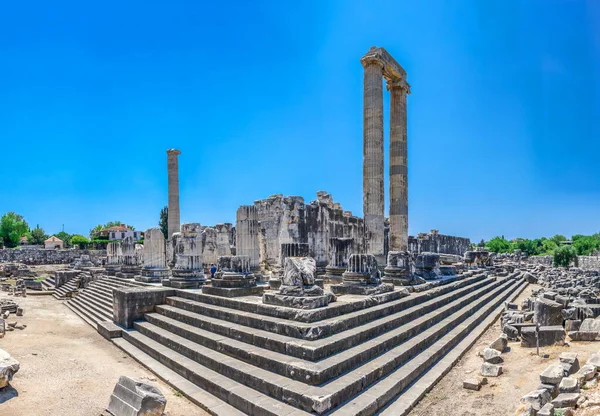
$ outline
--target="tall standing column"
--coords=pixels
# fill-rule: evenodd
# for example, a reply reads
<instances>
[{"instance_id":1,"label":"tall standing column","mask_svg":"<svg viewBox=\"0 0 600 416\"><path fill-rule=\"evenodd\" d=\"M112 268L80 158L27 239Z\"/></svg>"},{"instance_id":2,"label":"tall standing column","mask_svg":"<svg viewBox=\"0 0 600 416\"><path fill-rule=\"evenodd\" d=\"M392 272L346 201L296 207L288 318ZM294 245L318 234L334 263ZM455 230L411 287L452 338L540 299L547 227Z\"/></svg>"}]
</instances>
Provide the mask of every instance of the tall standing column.
<instances>
[{"instance_id":1,"label":"tall standing column","mask_svg":"<svg viewBox=\"0 0 600 416\"><path fill-rule=\"evenodd\" d=\"M367 233L367 253L380 257L384 255L384 180L383 175L384 167L383 138L384 134L383 119L383 91L382 87L383 63L379 60L365 55L361 60L364 70L364 110L363 133L364 142L363 153L363 206L365 225Z\"/></svg>"},{"instance_id":2,"label":"tall standing column","mask_svg":"<svg viewBox=\"0 0 600 416\"><path fill-rule=\"evenodd\" d=\"M407 96L410 92L410 88L405 80L388 82L388 88L391 92L390 129L390 137L389 170L390 174L389 191L389 219L390 223L389 246L390 251L408 251L408 187L407 164L407 110L406 106Z\"/></svg>"},{"instance_id":3,"label":"tall standing column","mask_svg":"<svg viewBox=\"0 0 600 416\"><path fill-rule=\"evenodd\" d=\"M178 156L181 152L176 149L169 149L167 152L168 184L168 240L172 239L172 234L180 231L180 217L179 194L178 163Z\"/></svg>"}]
</instances>

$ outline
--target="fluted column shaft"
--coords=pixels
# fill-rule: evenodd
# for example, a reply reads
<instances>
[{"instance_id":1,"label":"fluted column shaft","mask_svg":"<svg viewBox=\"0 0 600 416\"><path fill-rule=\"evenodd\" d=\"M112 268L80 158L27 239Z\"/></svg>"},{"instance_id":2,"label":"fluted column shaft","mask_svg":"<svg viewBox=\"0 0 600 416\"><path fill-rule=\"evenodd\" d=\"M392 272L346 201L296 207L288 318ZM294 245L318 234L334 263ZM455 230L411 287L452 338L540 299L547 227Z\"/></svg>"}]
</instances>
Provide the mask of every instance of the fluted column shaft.
<instances>
[{"instance_id":1,"label":"fluted column shaft","mask_svg":"<svg viewBox=\"0 0 600 416\"><path fill-rule=\"evenodd\" d=\"M364 145L363 152L364 156L363 163L363 205L365 225L367 232L367 253L375 255L384 255L384 191L383 164L384 160L383 147L384 130L383 123L383 90L382 86L383 68L383 63L374 59L369 59L362 62L364 69L364 118L363 129Z\"/></svg>"},{"instance_id":2,"label":"fluted column shaft","mask_svg":"<svg viewBox=\"0 0 600 416\"><path fill-rule=\"evenodd\" d=\"M173 233L180 232L180 216L179 193L178 162L178 156L181 152L176 149L167 149L168 187L168 239L171 240Z\"/></svg>"},{"instance_id":3,"label":"fluted column shaft","mask_svg":"<svg viewBox=\"0 0 600 416\"><path fill-rule=\"evenodd\" d=\"M389 187L389 218L390 226L389 243L390 251L408 251L408 192L407 159L407 110L406 106L408 89L408 85L402 81L388 83L388 88L391 92L390 105L390 149L389 156L390 160L389 167L390 176Z\"/></svg>"}]
</instances>

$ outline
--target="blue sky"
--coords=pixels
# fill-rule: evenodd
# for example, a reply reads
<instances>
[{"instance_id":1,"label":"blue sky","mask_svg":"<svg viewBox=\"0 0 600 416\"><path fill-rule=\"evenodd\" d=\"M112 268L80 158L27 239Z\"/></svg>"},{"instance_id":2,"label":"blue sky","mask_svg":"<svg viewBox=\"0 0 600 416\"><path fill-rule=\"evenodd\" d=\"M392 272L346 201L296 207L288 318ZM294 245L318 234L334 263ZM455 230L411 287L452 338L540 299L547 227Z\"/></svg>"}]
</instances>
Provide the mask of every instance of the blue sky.
<instances>
[{"instance_id":1,"label":"blue sky","mask_svg":"<svg viewBox=\"0 0 600 416\"><path fill-rule=\"evenodd\" d=\"M465 1L351 1L126 1L83 2L58 0L50 3L39 1L5 2L0 6L0 140L4 164L0 190L0 213L14 210L50 233L61 231L85 233L96 224L118 219L144 230L157 224L159 211L167 203L166 148L179 147L182 221L209 224L234 221L237 207L277 193L314 199L317 190L327 190L346 209L362 216L362 68L358 59L373 45L385 47L407 71L412 90L408 103L409 179L409 224L411 234L435 228L443 233L479 239L504 234L507 238L596 232L600 230L600 23L600 2L578 0Z\"/></svg>"}]
</instances>

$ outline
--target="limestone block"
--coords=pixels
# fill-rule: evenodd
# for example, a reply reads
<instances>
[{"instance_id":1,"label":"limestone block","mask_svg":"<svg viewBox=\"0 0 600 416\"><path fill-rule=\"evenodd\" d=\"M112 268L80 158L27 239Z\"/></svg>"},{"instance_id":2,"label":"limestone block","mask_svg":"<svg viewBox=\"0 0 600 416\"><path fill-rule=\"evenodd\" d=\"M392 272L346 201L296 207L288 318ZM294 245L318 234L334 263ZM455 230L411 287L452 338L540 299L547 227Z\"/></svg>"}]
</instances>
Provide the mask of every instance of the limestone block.
<instances>
[{"instance_id":1,"label":"limestone block","mask_svg":"<svg viewBox=\"0 0 600 416\"><path fill-rule=\"evenodd\" d=\"M537 412L536 416L554 416L555 412L554 411L554 405L551 403L547 403Z\"/></svg>"},{"instance_id":2,"label":"limestone block","mask_svg":"<svg viewBox=\"0 0 600 416\"><path fill-rule=\"evenodd\" d=\"M488 363L483 363L481 367L481 375L485 377L497 377L501 375L502 373L502 366L497 365Z\"/></svg>"},{"instance_id":3,"label":"limestone block","mask_svg":"<svg viewBox=\"0 0 600 416\"><path fill-rule=\"evenodd\" d=\"M539 346L564 345L565 333L562 326L543 326L539 328ZM536 347L536 327L524 327L521 331L521 346L524 347L531 348Z\"/></svg>"},{"instance_id":4,"label":"limestone block","mask_svg":"<svg viewBox=\"0 0 600 416\"><path fill-rule=\"evenodd\" d=\"M482 353L482 358L483 358L485 362L493 364L499 364L503 362L503 360L500 355L502 354L498 351L494 349L490 348L485 348Z\"/></svg>"},{"instance_id":5,"label":"limestone block","mask_svg":"<svg viewBox=\"0 0 600 416\"><path fill-rule=\"evenodd\" d=\"M543 371L540 375L540 381L545 384L558 385L564 376L564 371L563 367L559 364L552 364Z\"/></svg>"},{"instance_id":6,"label":"limestone block","mask_svg":"<svg viewBox=\"0 0 600 416\"><path fill-rule=\"evenodd\" d=\"M19 362L12 357L9 353L1 349L0 350L0 388L6 387L12 379L14 374L19 371L20 366Z\"/></svg>"},{"instance_id":7,"label":"limestone block","mask_svg":"<svg viewBox=\"0 0 600 416\"><path fill-rule=\"evenodd\" d=\"M534 309L535 313L535 322L540 324L542 326L551 326L562 325L563 322L562 311L563 308L561 304L550 299L542 298L538 298L535 303Z\"/></svg>"},{"instance_id":8,"label":"limestone block","mask_svg":"<svg viewBox=\"0 0 600 416\"><path fill-rule=\"evenodd\" d=\"M555 408L559 409L564 408L575 408L580 397L580 393L560 393L552 402Z\"/></svg>"},{"instance_id":9,"label":"limestone block","mask_svg":"<svg viewBox=\"0 0 600 416\"><path fill-rule=\"evenodd\" d=\"M113 289L113 314L115 322L126 329L133 328L133 322L143 318L145 313L153 312L156 305L166 304L166 297L175 296L175 290L155 287L122 287Z\"/></svg>"},{"instance_id":10,"label":"limestone block","mask_svg":"<svg viewBox=\"0 0 600 416\"><path fill-rule=\"evenodd\" d=\"M543 389L535 390L530 392L521 398L521 403L529 404L537 411L539 410L552 399L552 398L549 392Z\"/></svg>"},{"instance_id":11,"label":"limestone block","mask_svg":"<svg viewBox=\"0 0 600 416\"><path fill-rule=\"evenodd\" d=\"M121 376L112 393L107 410L114 416L162 416L166 405L166 399L159 389L149 384L125 376Z\"/></svg>"},{"instance_id":12,"label":"limestone block","mask_svg":"<svg viewBox=\"0 0 600 416\"><path fill-rule=\"evenodd\" d=\"M580 391L579 387L578 380L574 378L568 377L564 377L561 381L559 385L559 392L562 393L575 393Z\"/></svg>"},{"instance_id":13,"label":"limestone block","mask_svg":"<svg viewBox=\"0 0 600 416\"><path fill-rule=\"evenodd\" d=\"M503 333L494 341L489 345L489 348L491 348L500 352L504 352L508 345L508 337L507 335Z\"/></svg>"},{"instance_id":14,"label":"limestone block","mask_svg":"<svg viewBox=\"0 0 600 416\"><path fill-rule=\"evenodd\" d=\"M480 379L474 378L470 379L468 379L464 380L463 384L463 388L470 390L474 390L476 391L480 390L481 386L481 382Z\"/></svg>"}]
</instances>

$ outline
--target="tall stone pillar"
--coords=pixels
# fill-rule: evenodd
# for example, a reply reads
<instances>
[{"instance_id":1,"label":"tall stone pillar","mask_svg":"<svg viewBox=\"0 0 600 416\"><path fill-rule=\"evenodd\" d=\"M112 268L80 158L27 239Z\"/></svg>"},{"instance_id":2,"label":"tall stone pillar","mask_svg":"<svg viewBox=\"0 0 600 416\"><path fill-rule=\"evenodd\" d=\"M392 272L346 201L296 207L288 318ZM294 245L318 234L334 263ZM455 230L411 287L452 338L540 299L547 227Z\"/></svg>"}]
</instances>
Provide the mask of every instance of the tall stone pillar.
<instances>
[{"instance_id":1,"label":"tall stone pillar","mask_svg":"<svg viewBox=\"0 0 600 416\"><path fill-rule=\"evenodd\" d=\"M389 251L408 251L408 187L407 164L407 96L410 92L410 88L405 80L387 82L387 87L391 92L390 129L389 170L390 174L389 189L389 220L390 224L389 245Z\"/></svg>"},{"instance_id":2,"label":"tall stone pillar","mask_svg":"<svg viewBox=\"0 0 600 416\"><path fill-rule=\"evenodd\" d=\"M367 234L367 253L372 254L380 258L384 255L384 160L383 141L384 137L383 114L383 96L382 81L384 64L379 59L367 55L361 59L364 70L364 110L363 133L364 142L363 153L363 205L365 225Z\"/></svg>"},{"instance_id":3,"label":"tall stone pillar","mask_svg":"<svg viewBox=\"0 0 600 416\"><path fill-rule=\"evenodd\" d=\"M260 232L256 207L253 205L239 206L236 215L236 225L235 229L236 235L236 255L241 256L249 256L250 268L254 271L258 271L260 264L259 236Z\"/></svg>"},{"instance_id":4,"label":"tall stone pillar","mask_svg":"<svg viewBox=\"0 0 600 416\"><path fill-rule=\"evenodd\" d=\"M141 275L135 277L135 280L145 282L160 282L164 279L169 277L170 270L167 266L166 257L166 245L163 233L160 228L152 228L145 231L144 236L144 264L141 271Z\"/></svg>"},{"instance_id":5,"label":"tall stone pillar","mask_svg":"<svg viewBox=\"0 0 600 416\"><path fill-rule=\"evenodd\" d=\"M176 149L168 149L167 152L168 184L168 240L170 240L173 234L180 231L180 217L179 194L178 160L178 156L181 152Z\"/></svg>"}]
</instances>

